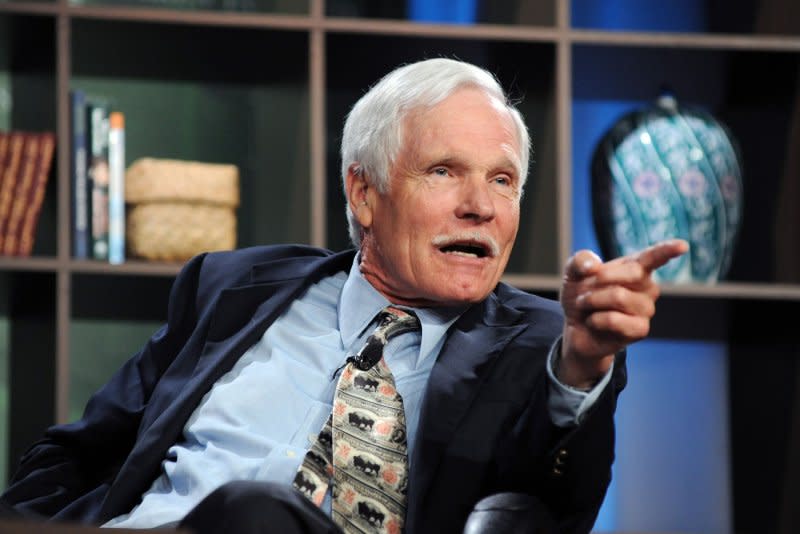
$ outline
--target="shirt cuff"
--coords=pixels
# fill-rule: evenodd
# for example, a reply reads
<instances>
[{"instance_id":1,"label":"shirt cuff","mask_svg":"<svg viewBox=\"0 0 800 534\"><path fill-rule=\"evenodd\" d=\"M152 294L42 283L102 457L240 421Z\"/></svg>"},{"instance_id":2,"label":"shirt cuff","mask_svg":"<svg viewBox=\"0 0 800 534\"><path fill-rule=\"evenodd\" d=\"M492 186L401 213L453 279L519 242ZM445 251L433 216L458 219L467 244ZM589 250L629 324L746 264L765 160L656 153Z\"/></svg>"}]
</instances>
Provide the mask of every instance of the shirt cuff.
<instances>
[{"instance_id":1,"label":"shirt cuff","mask_svg":"<svg viewBox=\"0 0 800 534\"><path fill-rule=\"evenodd\" d=\"M610 380L614 369L614 363L600 381L592 388L586 391L569 386L560 382L553 371L553 365L560 353L562 340L560 336L552 346L549 353L546 367L549 380L548 410L553 423L560 427L568 427L578 425L587 411L593 406Z\"/></svg>"}]
</instances>

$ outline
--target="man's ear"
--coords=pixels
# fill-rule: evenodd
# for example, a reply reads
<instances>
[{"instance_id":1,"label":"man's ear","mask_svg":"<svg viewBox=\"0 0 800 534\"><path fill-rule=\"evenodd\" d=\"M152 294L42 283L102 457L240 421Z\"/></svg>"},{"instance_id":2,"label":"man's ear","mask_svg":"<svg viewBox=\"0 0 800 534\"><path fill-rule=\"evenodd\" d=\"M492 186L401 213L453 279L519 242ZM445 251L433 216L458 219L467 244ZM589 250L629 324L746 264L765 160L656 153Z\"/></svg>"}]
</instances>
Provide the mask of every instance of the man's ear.
<instances>
[{"instance_id":1,"label":"man's ear","mask_svg":"<svg viewBox=\"0 0 800 534\"><path fill-rule=\"evenodd\" d=\"M355 163L348 168L346 180L346 191L349 207L355 218L364 229L369 228L372 222L373 214L369 200L373 193L372 190L373 186L370 185L363 169L359 164Z\"/></svg>"}]
</instances>

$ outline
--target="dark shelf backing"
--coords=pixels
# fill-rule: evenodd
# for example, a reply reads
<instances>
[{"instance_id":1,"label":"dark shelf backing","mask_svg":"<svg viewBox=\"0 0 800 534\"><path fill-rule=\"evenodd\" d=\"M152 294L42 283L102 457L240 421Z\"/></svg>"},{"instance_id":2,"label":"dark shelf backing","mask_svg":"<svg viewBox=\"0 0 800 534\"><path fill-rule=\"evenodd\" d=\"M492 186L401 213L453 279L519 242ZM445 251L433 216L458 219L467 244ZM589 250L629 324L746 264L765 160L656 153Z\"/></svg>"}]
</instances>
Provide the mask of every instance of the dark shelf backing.
<instances>
[{"instance_id":1,"label":"dark shelf backing","mask_svg":"<svg viewBox=\"0 0 800 534\"><path fill-rule=\"evenodd\" d=\"M308 14L311 0L174 0L168 3L157 0L68 0L70 6L111 6L115 7L124 6L189 11L233 12L238 13L262 13L296 15Z\"/></svg>"},{"instance_id":2,"label":"dark shelf backing","mask_svg":"<svg viewBox=\"0 0 800 534\"><path fill-rule=\"evenodd\" d=\"M548 0L533 2L521 0L496 0L489 2L475 2L475 10L458 9L455 3L424 6L417 2L415 11L415 3L410 1L382 0L326 0L326 15L333 17L352 17L385 19L416 20L420 22L441 22L454 21L461 24L479 23L484 24L555 26L556 0Z\"/></svg>"},{"instance_id":3,"label":"dark shelf backing","mask_svg":"<svg viewBox=\"0 0 800 534\"><path fill-rule=\"evenodd\" d=\"M610 3L591 0L571 0L572 26L576 28L588 28L618 31L677 32L777 35L800 35L800 5L793 0L738 0L734 1L718 0L698 0L690 2L665 2L657 0L632 0Z\"/></svg>"},{"instance_id":4,"label":"dark shelf backing","mask_svg":"<svg viewBox=\"0 0 800 534\"><path fill-rule=\"evenodd\" d=\"M10 474L26 449L40 438L45 428L55 421L55 362L56 342L55 329L56 301L55 276L50 273L19 272L5 274L0 279L8 299L9 335L10 333L8 384L9 395L8 414L9 425L8 438L8 462Z\"/></svg>"}]
</instances>

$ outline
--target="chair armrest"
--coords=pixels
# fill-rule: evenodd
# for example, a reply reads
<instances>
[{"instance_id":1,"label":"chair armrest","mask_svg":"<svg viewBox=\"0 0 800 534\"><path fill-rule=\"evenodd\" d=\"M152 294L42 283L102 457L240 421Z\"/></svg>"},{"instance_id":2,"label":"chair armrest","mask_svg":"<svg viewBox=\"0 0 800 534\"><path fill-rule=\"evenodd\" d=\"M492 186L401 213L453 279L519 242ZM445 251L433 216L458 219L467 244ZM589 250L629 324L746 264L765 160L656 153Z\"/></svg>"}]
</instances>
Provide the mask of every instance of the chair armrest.
<instances>
[{"instance_id":1,"label":"chair armrest","mask_svg":"<svg viewBox=\"0 0 800 534\"><path fill-rule=\"evenodd\" d=\"M557 527L549 512L538 498L526 494L509 492L491 495L479 501L475 506L469 516L463 534L558 534Z\"/></svg>"}]
</instances>

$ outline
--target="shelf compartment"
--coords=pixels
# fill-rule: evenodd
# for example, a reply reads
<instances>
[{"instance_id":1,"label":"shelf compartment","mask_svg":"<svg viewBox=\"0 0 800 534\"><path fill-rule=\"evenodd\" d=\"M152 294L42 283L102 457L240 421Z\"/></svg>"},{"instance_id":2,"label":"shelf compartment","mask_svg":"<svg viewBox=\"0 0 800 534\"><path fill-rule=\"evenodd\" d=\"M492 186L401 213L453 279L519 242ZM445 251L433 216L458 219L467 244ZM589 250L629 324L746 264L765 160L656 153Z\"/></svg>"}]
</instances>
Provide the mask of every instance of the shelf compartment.
<instances>
[{"instance_id":1,"label":"shelf compartment","mask_svg":"<svg viewBox=\"0 0 800 534\"><path fill-rule=\"evenodd\" d=\"M397 66L426 57L455 57L478 64L495 73L525 117L533 143L529 176L522 204L520 229L508 269L509 273L526 272L541 274L559 273L557 218L556 165L554 93L554 47L548 44L513 42L488 42L465 40L393 36L370 36L347 34L336 34L327 36L328 59L327 66L327 216L327 244L335 250L349 247L342 189L339 151L345 115L361 95L380 78ZM383 51L356 62L349 60L366 47Z\"/></svg>"},{"instance_id":2,"label":"shelf compartment","mask_svg":"<svg viewBox=\"0 0 800 534\"><path fill-rule=\"evenodd\" d=\"M392 0L326 0L326 15L333 17L357 17L369 19L393 19L406 20L425 23L429 22L455 24L495 24L512 25L555 26L557 0L550 0L534 2L526 2L518 0L505 0L480 2L479 0L455 2L451 0L431 1L409 0L400 2Z\"/></svg>"},{"instance_id":3,"label":"shelf compartment","mask_svg":"<svg viewBox=\"0 0 800 534\"><path fill-rule=\"evenodd\" d=\"M26 15L7 13L0 13L0 130L47 131L55 132L56 115L55 80L55 20L48 16Z\"/></svg>"},{"instance_id":4,"label":"shelf compartment","mask_svg":"<svg viewBox=\"0 0 800 534\"><path fill-rule=\"evenodd\" d=\"M721 346L726 356L731 458L731 507L736 532L778 532L795 502L790 484L797 479L800 456L800 435L796 431L800 407L800 344L798 340L796 318L800 312L800 301L768 301L760 298L704 299L676 296L659 300L649 339L674 340L676 351L684 349L687 342ZM629 368L632 384L642 378L636 374L636 351L640 345L636 343L630 350ZM764 443L769 443L769 465L755 464L751 459L764 452ZM680 378L683 389L675 389L676 399L694 393L684 390L692 378ZM754 432L754 421L758 421L758 432ZM682 423L691 426L691 419Z\"/></svg>"},{"instance_id":5,"label":"shelf compartment","mask_svg":"<svg viewBox=\"0 0 800 534\"><path fill-rule=\"evenodd\" d=\"M704 109L728 126L741 151L744 196L742 225L727 281L753 284L800 284L800 257L796 245L800 240L798 216L793 208L800 200L800 95L800 54L787 52L696 49L662 49L636 47L575 45L573 49L572 108L573 166L573 248L597 248L591 216L591 203L589 167L593 150L602 135L623 113L651 105L665 84L671 89L680 104Z\"/></svg>"},{"instance_id":6,"label":"shelf compartment","mask_svg":"<svg viewBox=\"0 0 800 534\"><path fill-rule=\"evenodd\" d=\"M48 132L56 133L55 32L55 19L49 16L27 15L0 12L0 131ZM54 154L50 173L36 229L32 254L36 256L53 256L56 252L56 193L57 159Z\"/></svg>"},{"instance_id":7,"label":"shelf compartment","mask_svg":"<svg viewBox=\"0 0 800 534\"><path fill-rule=\"evenodd\" d=\"M219 28L92 20L75 20L72 31L72 87L84 89L89 96L105 97L126 115L126 164L144 156L236 164L240 172L240 205L238 209L238 247L266 243L307 242L309 238L309 168L308 33L223 27Z\"/></svg>"},{"instance_id":8,"label":"shelf compartment","mask_svg":"<svg viewBox=\"0 0 800 534\"><path fill-rule=\"evenodd\" d=\"M56 295L56 277L53 273L17 271L0 272L0 348L4 379L0 381L0 396L4 405L0 411L3 429L0 447L4 449L1 464L8 466L7 475L11 474L25 450L39 438L43 430L54 421L55 409Z\"/></svg>"},{"instance_id":9,"label":"shelf compartment","mask_svg":"<svg viewBox=\"0 0 800 534\"><path fill-rule=\"evenodd\" d=\"M800 6L794 0L769 0L761 1L749 0L732 2L721 0L682 0L670 2L655 0L619 0L611 2L598 2L594 0L563 0L570 1L572 27L624 31L675 32L738 34L783 35L800 35Z\"/></svg>"}]
</instances>

